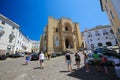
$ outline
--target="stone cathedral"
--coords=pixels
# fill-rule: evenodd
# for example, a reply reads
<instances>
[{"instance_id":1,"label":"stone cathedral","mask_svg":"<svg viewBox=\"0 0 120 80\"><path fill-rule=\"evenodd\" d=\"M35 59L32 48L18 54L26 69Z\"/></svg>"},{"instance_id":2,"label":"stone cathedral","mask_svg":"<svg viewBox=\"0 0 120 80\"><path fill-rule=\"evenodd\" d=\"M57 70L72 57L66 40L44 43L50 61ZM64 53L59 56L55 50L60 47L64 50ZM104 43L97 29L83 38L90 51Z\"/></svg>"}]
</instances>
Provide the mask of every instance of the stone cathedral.
<instances>
[{"instance_id":1,"label":"stone cathedral","mask_svg":"<svg viewBox=\"0 0 120 80\"><path fill-rule=\"evenodd\" d=\"M82 44L81 35L79 27L79 24L75 22L72 22L71 19L62 17L61 19L56 19L52 17L49 17L48 19L48 23L45 28L44 30L44 34L41 36L40 45L40 51L46 51L50 54L54 52L63 52L69 49L69 50L74 51L78 50L81 46Z\"/></svg>"}]
</instances>

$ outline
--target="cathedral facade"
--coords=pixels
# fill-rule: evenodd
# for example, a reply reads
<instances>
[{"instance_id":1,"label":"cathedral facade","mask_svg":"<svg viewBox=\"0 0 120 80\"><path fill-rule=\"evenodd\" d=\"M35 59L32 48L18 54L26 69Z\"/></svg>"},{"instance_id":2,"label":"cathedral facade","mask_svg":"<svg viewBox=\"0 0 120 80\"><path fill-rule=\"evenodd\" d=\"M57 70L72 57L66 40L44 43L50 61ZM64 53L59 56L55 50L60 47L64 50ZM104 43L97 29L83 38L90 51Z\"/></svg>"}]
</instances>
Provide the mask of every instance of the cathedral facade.
<instances>
[{"instance_id":1,"label":"cathedral facade","mask_svg":"<svg viewBox=\"0 0 120 80\"><path fill-rule=\"evenodd\" d=\"M80 31L79 26L79 24L77 23L72 22L71 19L66 18L62 17L61 19L54 19L53 17L49 17L48 19L48 23L44 30L44 34L41 36L40 45L40 51L46 51L50 54L54 52L63 52L67 50L68 49L74 51L78 50L81 47L82 43Z\"/></svg>"}]
</instances>

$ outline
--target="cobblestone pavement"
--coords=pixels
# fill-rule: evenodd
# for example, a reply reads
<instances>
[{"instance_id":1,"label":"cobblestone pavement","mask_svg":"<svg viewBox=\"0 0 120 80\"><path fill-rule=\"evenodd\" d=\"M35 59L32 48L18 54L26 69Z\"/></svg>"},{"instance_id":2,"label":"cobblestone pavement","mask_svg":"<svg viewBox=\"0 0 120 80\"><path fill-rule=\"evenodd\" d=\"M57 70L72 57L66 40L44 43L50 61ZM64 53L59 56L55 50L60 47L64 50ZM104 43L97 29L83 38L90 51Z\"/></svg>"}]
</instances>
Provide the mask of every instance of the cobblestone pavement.
<instances>
[{"instance_id":1,"label":"cobblestone pavement","mask_svg":"<svg viewBox=\"0 0 120 80\"><path fill-rule=\"evenodd\" d=\"M82 59L81 65L81 69L77 70L75 70L76 66L74 65L75 61L74 63L74 57L72 63L73 67L73 71L71 72L67 72L67 68L66 64L64 60L64 56L60 56L60 57L53 58L49 60L46 60L45 63L45 67L44 69L40 69L39 66L39 61L29 61L31 62L27 65L23 65L24 63L24 58L10 59L8 59L4 61L0 61L0 80L118 80L114 72L113 68L109 68L110 73L109 74L105 74L103 70L101 68L101 71L97 72L94 65L90 67L91 71L87 73L86 71L85 73L85 68L83 62L83 61ZM83 60L83 57L82 58Z\"/></svg>"}]
</instances>

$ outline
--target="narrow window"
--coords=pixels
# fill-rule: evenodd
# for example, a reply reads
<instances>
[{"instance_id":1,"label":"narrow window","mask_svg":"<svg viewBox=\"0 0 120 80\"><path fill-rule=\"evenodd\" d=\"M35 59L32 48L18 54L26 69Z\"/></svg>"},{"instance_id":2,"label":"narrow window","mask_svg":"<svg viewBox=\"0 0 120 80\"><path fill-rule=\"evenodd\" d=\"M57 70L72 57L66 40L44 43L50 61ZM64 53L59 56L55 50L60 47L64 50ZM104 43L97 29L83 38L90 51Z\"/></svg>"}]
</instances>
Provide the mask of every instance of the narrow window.
<instances>
[{"instance_id":1,"label":"narrow window","mask_svg":"<svg viewBox=\"0 0 120 80\"><path fill-rule=\"evenodd\" d=\"M4 25L5 25L5 21L3 19L1 23Z\"/></svg>"},{"instance_id":2,"label":"narrow window","mask_svg":"<svg viewBox=\"0 0 120 80\"><path fill-rule=\"evenodd\" d=\"M58 32L58 28L56 28L56 32Z\"/></svg>"},{"instance_id":3,"label":"narrow window","mask_svg":"<svg viewBox=\"0 0 120 80\"><path fill-rule=\"evenodd\" d=\"M68 31L68 27L66 25L65 30L66 31Z\"/></svg>"},{"instance_id":4,"label":"narrow window","mask_svg":"<svg viewBox=\"0 0 120 80\"><path fill-rule=\"evenodd\" d=\"M114 16L111 10L110 9L110 13L111 15L113 20L114 20Z\"/></svg>"}]
</instances>

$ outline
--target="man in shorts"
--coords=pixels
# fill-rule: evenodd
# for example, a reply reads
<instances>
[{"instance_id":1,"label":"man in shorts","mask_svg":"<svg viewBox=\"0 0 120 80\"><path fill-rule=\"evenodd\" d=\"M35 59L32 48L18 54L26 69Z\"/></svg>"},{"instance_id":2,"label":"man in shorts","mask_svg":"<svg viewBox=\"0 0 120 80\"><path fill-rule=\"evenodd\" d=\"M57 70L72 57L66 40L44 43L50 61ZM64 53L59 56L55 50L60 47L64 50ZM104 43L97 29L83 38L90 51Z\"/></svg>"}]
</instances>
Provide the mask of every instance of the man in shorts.
<instances>
[{"instance_id":1,"label":"man in shorts","mask_svg":"<svg viewBox=\"0 0 120 80\"><path fill-rule=\"evenodd\" d=\"M44 69L44 58L45 56L43 52L41 51L39 55L40 67L42 69Z\"/></svg>"},{"instance_id":2,"label":"man in shorts","mask_svg":"<svg viewBox=\"0 0 120 80\"><path fill-rule=\"evenodd\" d=\"M66 50L65 58L65 62L66 62L68 67L68 71L72 71L71 60L72 60L71 57L70 53L67 51Z\"/></svg>"}]
</instances>

